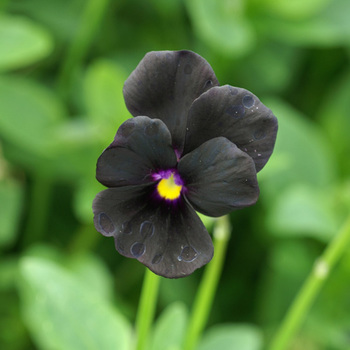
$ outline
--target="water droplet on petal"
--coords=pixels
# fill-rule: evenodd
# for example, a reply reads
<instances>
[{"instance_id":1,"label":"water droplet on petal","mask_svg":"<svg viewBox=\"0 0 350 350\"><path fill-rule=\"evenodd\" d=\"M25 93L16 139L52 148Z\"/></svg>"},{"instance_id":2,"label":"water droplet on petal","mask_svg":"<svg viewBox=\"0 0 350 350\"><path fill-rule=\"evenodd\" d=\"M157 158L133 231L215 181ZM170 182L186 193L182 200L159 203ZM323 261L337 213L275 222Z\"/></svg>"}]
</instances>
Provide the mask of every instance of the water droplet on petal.
<instances>
[{"instance_id":1,"label":"water droplet on petal","mask_svg":"<svg viewBox=\"0 0 350 350\"><path fill-rule=\"evenodd\" d=\"M149 221L146 221L142 223L140 227L140 232L141 234L145 239L148 238L152 237L154 233L154 227L153 223Z\"/></svg>"},{"instance_id":2,"label":"water droplet on petal","mask_svg":"<svg viewBox=\"0 0 350 350\"><path fill-rule=\"evenodd\" d=\"M145 245L142 243L137 242L133 244L130 249L131 254L136 258L138 258L142 256L145 253L146 249Z\"/></svg>"},{"instance_id":3,"label":"water droplet on petal","mask_svg":"<svg viewBox=\"0 0 350 350\"><path fill-rule=\"evenodd\" d=\"M158 264L162 261L163 257L163 255L161 254L157 254L157 256L156 254L152 260L152 264Z\"/></svg>"},{"instance_id":4,"label":"water droplet on petal","mask_svg":"<svg viewBox=\"0 0 350 350\"><path fill-rule=\"evenodd\" d=\"M230 85L229 90L231 95L233 95L233 96L238 94L238 89L231 86Z\"/></svg>"},{"instance_id":5,"label":"water droplet on petal","mask_svg":"<svg viewBox=\"0 0 350 350\"><path fill-rule=\"evenodd\" d=\"M253 135L254 139L256 140L260 140L266 137L266 131L262 128L257 130L256 130Z\"/></svg>"},{"instance_id":6,"label":"water droplet on petal","mask_svg":"<svg viewBox=\"0 0 350 350\"><path fill-rule=\"evenodd\" d=\"M255 102L254 98L250 95L245 95L242 100L242 102L244 106L244 107L249 108L253 107L255 103Z\"/></svg>"},{"instance_id":7,"label":"water droplet on petal","mask_svg":"<svg viewBox=\"0 0 350 350\"><path fill-rule=\"evenodd\" d=\"M227 108L226 113L228 114L235 119L237 119L242 118L245 114L245 109L243 105L231 105L231 106Z\"/></svg>"},{"instance_id":8,"label":"water droplet on petal","mask_svg":"<svg viewBox=\"0 0 350 350\"><path fill-rule=\"evenodd\" d=\"M212 79L211 81L210 79L206 81L203 88L204 90L205 91L212 87L213 85Z\"/></svg>"},{"instance_id":9,"label":"water droplet on petal","mask_svg":"<svg viewBox=\"0 0 350 350\"><path fill-rule=\"evenodd\" d=\"M198 254L196 250L193 247L189 246L185 246L178 257L179 262L180 261L191 262L195 260L197 258Z\"/></svg>"},{"instance_id":10,"label":"water droplet on petal","mask_svg":"<svg viewBox=\"0 0 350 350\"><path fill-rule=\"evenodd\" d=\"M113 234L115 230L115 226L114 224L108 215L102 212L102 213L99 214L98 221L99 226L101 231L102 231L101 233L107 236L109 236Z\"/></svg>"}]
</instances>

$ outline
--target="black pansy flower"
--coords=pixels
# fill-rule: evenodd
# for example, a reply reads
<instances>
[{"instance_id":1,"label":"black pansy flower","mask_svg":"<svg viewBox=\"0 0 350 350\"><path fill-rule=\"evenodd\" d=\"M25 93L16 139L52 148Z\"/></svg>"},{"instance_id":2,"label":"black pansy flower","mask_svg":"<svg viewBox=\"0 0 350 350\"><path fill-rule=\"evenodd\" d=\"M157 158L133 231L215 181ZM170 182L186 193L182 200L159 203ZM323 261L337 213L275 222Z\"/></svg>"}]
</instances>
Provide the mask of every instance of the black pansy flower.
<instances>
[{"instance_id":1,"label":"black pansy flower","mask_svg":"<svg viewBox=\"0 0 350 350\"><path fill-rule=\"evenodd\" d=\"M270 110L263 105L258 98L247 90L226 85L220 86L210 65L201 56L189 51L148 52L126 81L123 90L126 106L134 117L122 124L110 146L104 150L97 163L97 180L109 188L97 194L93 203L94 223L97 230L105 236L114 236L117 251L126 257L135 258L157 274L171 278L184 277L210 261L213 255L212 240L195 211L215 217L224 215L234 210L253 205L258 200L259 190L256 175L267 162L273 150L277 131L277 120Z\"/></svg>"}]
</instances>

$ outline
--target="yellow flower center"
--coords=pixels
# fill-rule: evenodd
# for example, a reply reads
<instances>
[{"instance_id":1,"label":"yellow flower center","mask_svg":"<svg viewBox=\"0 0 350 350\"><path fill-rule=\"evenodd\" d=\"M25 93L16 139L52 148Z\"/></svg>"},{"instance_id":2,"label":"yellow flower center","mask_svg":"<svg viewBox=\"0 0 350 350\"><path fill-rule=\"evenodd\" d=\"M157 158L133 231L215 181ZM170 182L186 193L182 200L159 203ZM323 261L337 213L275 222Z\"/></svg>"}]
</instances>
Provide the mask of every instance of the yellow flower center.
<instances>
[{"instance_id":1,"label":"yellow flower center","mask_svg":"<svg viewBox=\"0 0 350 350\"><path fill-rule=\"evenodd\" d=\"M174 200L178 198L179 198L181 192L182 186L176 184L174 178L174 174L170 174L172 175L167 179L163 179L159 182L157 186L157 190L160 196L165 199L170 200Z\"/></svg>"}]
</instances>

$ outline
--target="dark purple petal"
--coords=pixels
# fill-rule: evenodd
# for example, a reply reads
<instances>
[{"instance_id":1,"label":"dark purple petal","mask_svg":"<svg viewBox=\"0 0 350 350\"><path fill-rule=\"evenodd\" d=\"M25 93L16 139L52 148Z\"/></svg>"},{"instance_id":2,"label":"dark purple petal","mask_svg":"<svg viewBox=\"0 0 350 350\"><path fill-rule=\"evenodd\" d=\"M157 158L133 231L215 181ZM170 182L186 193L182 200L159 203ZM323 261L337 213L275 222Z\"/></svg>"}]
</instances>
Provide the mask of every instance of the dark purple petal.
<instances>
[{"instance_id":1,"label":"dark purple petal","mask_svg":"<svg viewBox=\"0 0 350 350\"><path fill-rule=\"evenodd\" d=\"M98 159L97 166L96 176L99 182L108 187L115 187L129 185L135 185L148 183L153 181L152 173L162 169L167 169L175 167L177 162L176 155L172 147L171 135L165 124L161 121L157 119L152 119L142 116L130 119L123 123L118 130L114 140L110 146L106 149Z\"/></svg>"},{"instance_id":2,"label":"dark purple petal","mask_svg":"<svg viewBox=\"0 0 350 350\"><path fill-rule=\"evenodd\" d=\"M178 171L185 184L186 190L185 195L196 210L208 216L221 216L228 213L233 210L243 208L255 204L258 198L259 193L259 189L256 176L255 166L252 158L224 137L219 137L208 141L183 157L178 164Z\"/></svg>"},{"instance_id":3,"label":"dark purple petal","mask_svg":"<svg viewBox=\"0 0 350 350\"><path fill-rule=\"evenodd\" d=\"M215 137L224 136L253 158L257 172L262 169L270 157L274 147L278 127L277 120L270 110L260 102L258 98L250 92L244 89L226 85L221 87L215 87L200 96L193 104L189 112L185 145L184 150L184 154L193 150L206 141Z\"/></svg>"},{"instance_id":4,"label":"dark purple petal","mask_svg":"<svg viewBox=\"0 0 350 350\"><path fill-rule=\"evenodd\" d=\"M152 200L153 185L142 185L113 188L107 189L97 194L93 202L94 222L96 229L105 236L114 236L117 251L124 256L137 259L155 273L168 278L175 278L187 276L211 260L213 253L213 247L211 239L203 224L193 209L184 198L178 206L173 206L165 202L161 203Z\"/></svg>"},{"instance_id":5,"label":"dark purple petal","mask_svg":"<svg viewBox=\"0 0 350 350\"><path fill-rule=\"evenodd\" d=\"M172 135L174 147L180 152L182 151L187 120L188 111L193 101L204 92L214 86L218 86L218 82L212 69L208 62L196 53L189 51L160 51L147 53L136 68L125 82L123 93L127 107L133 116L146 115L152 118L158 118L165 122Z\"/></svg>"}]
</instances>

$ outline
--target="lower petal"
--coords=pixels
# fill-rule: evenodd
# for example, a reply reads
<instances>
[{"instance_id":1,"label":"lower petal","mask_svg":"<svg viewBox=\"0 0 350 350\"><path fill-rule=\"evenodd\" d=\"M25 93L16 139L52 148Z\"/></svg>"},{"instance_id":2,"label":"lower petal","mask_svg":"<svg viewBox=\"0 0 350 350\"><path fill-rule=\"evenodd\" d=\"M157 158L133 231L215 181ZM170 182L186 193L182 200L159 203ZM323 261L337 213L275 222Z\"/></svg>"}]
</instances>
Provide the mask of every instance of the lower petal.
<instances>
[{"instance_id":1,"label":"lower petal","mask_svg":"<svg viewBox=\"0 0 350 350\"><path fill-rule=\"evenodd\" d=\"M184 198L175 205L165 201L160 201L152 198L154 186L130 186L118 188L111 188L98 193L93 203L94 221L96 229L105 236L114 236L116 248L123 256L137 259L155 273L168 278L177 278L187 276L211 260L213 253L213 247L211 239L203 224L193 209Z\"/></svg>"}]
</instances>

